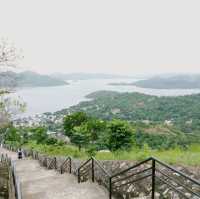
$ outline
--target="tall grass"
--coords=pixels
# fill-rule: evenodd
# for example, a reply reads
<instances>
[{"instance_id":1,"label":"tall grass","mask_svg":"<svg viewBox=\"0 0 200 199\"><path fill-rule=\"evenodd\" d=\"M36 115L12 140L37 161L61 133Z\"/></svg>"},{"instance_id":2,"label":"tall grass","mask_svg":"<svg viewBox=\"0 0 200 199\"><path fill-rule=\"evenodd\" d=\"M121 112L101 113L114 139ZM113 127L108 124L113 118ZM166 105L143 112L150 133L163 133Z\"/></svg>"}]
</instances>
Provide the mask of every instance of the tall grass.
<instances>
[{"instance_id":1,"label":"tall grass","mask_svg":"<svg viewBox=\"0 0 200 199\"><path fill-rule=\"evenodd\" d=\"M129 151L106 152L97 152L96 156L95 157L100 160L127 160L140 161L152 156L157 158L167 163L175 165L181 165L200 166L200 145L196 144L192 145L186 150L181 149L177 147L178 148L167 150L153 150L148 147L149 146L145 146L141 149L137 148L134 148ZM57 145L39 145L32 142L25 145L26 148L31 148L43 153L54 156L71 156L75 158L86 159L89 157L87 153L83 150L79 151L77 147L70 145L59 146Z\"/></svg>"},{"instance_id":2,"label":"tall grass","mask_svg":"<svg viewBox=\"0 0 200 199\"><path fill-rule=\"evenodd\" d=\"M24 148L33 149L41 153L46 154L50 156L71 156L77 158L82 158L86 159L88 157L85 151L83 150L79 151L77 147L70 145L62 145L64 146L55 145L37 144L35 142L31 142L25 145L24 144Z\"/></svg>"},{"instance_id":3,"label":"tall grass","mask_svg":"<svg viewBox=\"0 0 200 199\"><path fill-rule=\"evenodd\" d=\"M200 166L200 145L192 145L186 150L184 150L177 147L178 148L173 149L160 151L161 150L152 150L146 147L142 149L131 149L133 150L127 152L125 151L113 153L97 153L96 157L99 159L103 159L104 160L108 159L115 160L133 160L138 161L143 160L149 157L154 157L159 159L167 163L175 165L183 165Z\"/></svg>"}]
</instances>

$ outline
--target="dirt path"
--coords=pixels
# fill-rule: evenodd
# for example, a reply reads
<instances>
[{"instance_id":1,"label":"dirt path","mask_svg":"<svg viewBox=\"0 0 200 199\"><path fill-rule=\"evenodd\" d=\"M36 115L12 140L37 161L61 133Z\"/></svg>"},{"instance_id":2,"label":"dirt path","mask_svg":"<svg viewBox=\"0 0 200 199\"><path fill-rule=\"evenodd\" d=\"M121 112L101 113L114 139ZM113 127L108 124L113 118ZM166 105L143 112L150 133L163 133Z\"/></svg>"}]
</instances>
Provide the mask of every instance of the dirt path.
<instances>
[{"instance_id":1,"label":"dirt path","mask_svg":"<svg viewBox=\"0 0 200 199\"><path fill-rule=\"evenodd\" d=\"M40 166L39 162L37 160L27 159L21 160L17 160L17 157L16 153L8 151L4 149L0 148L0 153L5 153L14 160L16 167L16 174L18 177L21 184L22 198L25 199L108 199L108 192L102 187L94 183L90 183L90 182L78 184L77 179L74 175L66 174L61 175L57 172L53 170L48 170L45 168Z\"/></svg>"}]
</instances>

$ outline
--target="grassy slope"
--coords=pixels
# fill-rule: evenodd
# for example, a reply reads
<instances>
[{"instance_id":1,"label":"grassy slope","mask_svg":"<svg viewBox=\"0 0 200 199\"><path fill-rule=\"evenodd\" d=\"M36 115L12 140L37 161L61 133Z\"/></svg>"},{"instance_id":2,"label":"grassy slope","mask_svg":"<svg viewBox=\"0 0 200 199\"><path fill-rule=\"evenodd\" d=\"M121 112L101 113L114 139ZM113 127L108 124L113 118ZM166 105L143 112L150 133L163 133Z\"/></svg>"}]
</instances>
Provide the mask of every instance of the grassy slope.
<instances>
[{"instance_id":1,"label":"grassy slope","mask_svg":"<svg viewBox=\"0 0 200 199\"><path fill-rule=\"evenodd\" d=\"M131 151L125 152L118 152L114 153L108 152L99 152L96 154L96 158L100 160L134 160L138 161L143 160L148 157L153 156L167 163L175 165L181 165L200 166L200 145L195 144L190 146L188 150L182 150L178 148L163 151L153 150L152 150L147 147L142 148L144 149L132 149ZM49 154L47 155L67 156L71 156L76 158L87 159L88 157L87 153L83 150L79 152L77 147L69 145L61 146L39 145L32 143L28 143L30 144L25 145L25 147L30 148L32 148L42 153Z\"/></svg>"},{"instance_id":2,"label":"grassy slope","mask_svg":"<svg viewBox=\"0 0 200 199\"><path fill-rule=\"evenodd\" d=\"M87 97L93 98L91 101L82 102L75 106L73 106L68 109L64 109L55 113L56 114L65 114L69 111L72 112L83 111L90 115L94 117L105 119L109 119L116 118L134 121L149 120L157 122L163 122L166 120L173 120L174 122L179 124L188 121L193 120L193 123L200 118L200 94L187 96L171 97L159 97L148 95L141 94L137 93L121 93L105 91L100 91L91 94ZM118 110L118 113L113 112L114 110Z\"/></svg>"}]
</instances>

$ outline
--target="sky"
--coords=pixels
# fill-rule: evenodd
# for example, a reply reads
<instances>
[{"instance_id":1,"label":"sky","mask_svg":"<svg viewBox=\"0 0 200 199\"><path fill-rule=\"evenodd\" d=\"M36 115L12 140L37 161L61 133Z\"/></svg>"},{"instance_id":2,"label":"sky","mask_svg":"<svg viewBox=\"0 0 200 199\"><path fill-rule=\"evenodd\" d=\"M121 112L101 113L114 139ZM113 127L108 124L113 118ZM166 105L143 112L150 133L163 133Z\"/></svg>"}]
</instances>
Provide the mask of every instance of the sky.
<instances>
[{"instance_id":1,"label":"sky","mask_svg":"<svg viewBox=\"0 0 200 199\"><path fill-rule=\"evenodd\" d=\"M20 63L21 69L28 70L32 70L43 73L49 73L60 72L65 73L80 72L126 74L130 75L139 74L180 73L200 73L200 0L90 0L0 0L0 38L5 38L14 43L16 47L23 50L24 59Z\"/></svg>"}]
</instances>

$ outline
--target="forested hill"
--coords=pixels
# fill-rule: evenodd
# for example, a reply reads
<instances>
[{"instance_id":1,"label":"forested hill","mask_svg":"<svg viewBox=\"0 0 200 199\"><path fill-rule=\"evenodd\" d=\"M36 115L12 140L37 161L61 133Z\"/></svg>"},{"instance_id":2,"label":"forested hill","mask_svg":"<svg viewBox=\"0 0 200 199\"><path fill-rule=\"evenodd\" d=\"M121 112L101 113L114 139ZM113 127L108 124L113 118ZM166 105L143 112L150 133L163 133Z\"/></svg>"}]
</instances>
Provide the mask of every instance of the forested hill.
<instances>
[{"instance_id":1,"label":"forested hill","mask_svg":"<svg viewBox=\"0 0 200 199\"><path fill-rule=\"evenodd\" d=\"M82 102L79 104L68 109L63 110L56 113L63 113L79 111L83 111L91 115L99 118L108 119L116 118L128 120L135 121L147 120L157 122L164 122L167 120L171 121L174 123L183 127L186 125L187 128L196 129L194 130L200 129L200 94L194 95L183 96L175 97L161 97L153 96L137 93L122 93L106 91L101 91L90 94L86 97L93 99L90 101Z\"/></svg>"},{"instance_id":2,"label":"forested hill","mask_svg":"<svg viewBox=\"0 0 200 199\"><path fill-rule=\"evenodd\" d=\"M149 88L162 89L195 89L200 88L200 75L175 75L177 76L165 77L155 77L145 80L141 80L134 83L134 85L138 86L139 87Z\"/></svg>"},{"instance_id":3,"label":"forested hill","mask_svg":"<svg viewBox=\"0 0 200 199\"><path fill-rule=\"evenodd\" d=\"M34 72L28 71L23 72L19 73L8 71L9 72L4 72L0 73L0 87L34 87L45 86L43 87L50 86L55 86L66 85L67 83L65 81L54 78L46 75L42 75Z\"/></svg>"},{"instance_id":4,"label":"forested hill","mask_svg":"<svg viewBox=\"0 0 200 199\"><path fill-rule=\"evenodd\" d=\"M109 83L109 85L120 86L135 86L144 88L161 89L200 89L200 75L176 75L172 76L160 76L149 78L150 79L141 80L131 83L122 82L118 83Z\"/></svg>"}]
</instances>

